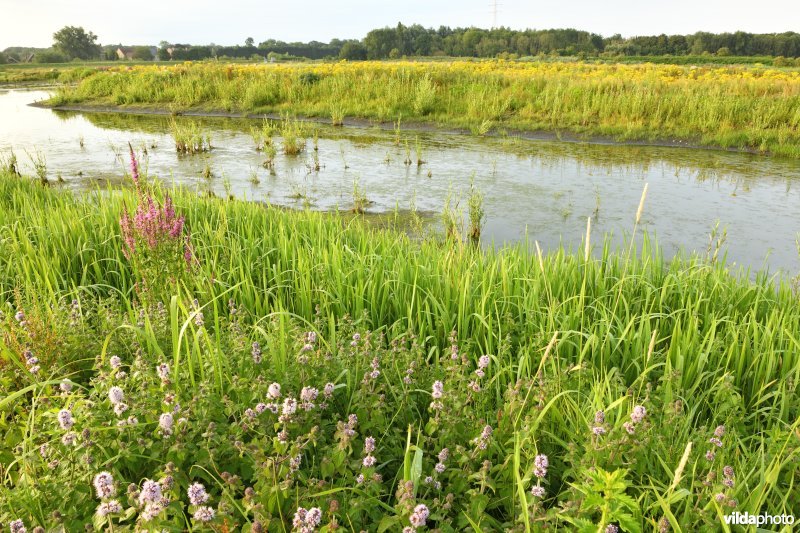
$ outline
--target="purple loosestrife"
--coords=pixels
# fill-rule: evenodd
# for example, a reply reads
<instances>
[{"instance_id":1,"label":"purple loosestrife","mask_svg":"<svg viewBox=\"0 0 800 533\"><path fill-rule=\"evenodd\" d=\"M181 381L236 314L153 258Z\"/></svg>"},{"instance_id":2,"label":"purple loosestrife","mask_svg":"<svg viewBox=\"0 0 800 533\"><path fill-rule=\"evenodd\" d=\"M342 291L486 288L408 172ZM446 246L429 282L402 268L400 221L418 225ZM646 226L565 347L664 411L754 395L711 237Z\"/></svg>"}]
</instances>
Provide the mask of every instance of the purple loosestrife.
<instances>
[{"instance_id":1,"label":"purple loosestrife","mask_svg":"<svg viewBox=\"0 0 800 533\"><path fill-rule=\"evenodd\" d=\"M185 218L181 215L177 214L171 197L167 194L162 204L155 199L140 178L135 154L131 148L131 170L137 196L137 205L132 213L125 208L119 221L122 241L122 249L124 256L136 266L140 266L143 270L139 273L145 286L152 288L166 276L176 275L180 269L179 265L184 260L189 268L196 261L191 248L191 237L185 229Z\"/></svg>"}]
</instances>

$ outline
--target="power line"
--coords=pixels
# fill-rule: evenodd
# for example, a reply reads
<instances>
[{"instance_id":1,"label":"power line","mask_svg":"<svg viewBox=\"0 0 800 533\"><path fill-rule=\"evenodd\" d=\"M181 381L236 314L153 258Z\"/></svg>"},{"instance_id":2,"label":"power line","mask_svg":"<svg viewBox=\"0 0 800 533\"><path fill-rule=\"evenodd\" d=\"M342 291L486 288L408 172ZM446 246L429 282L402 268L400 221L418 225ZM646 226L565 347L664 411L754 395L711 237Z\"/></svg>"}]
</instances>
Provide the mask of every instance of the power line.
<instances>
[{"instance_id":1,"label":"power line","mask_svg":"<svg viewBox=\"0 0 800 533\"><path fill-rule=\"evenodd\" d=\"M492 29L497 28L498 8L502 5L497 0L493 0L490 4L492 16Z\"/></svg>"}]
</instances>

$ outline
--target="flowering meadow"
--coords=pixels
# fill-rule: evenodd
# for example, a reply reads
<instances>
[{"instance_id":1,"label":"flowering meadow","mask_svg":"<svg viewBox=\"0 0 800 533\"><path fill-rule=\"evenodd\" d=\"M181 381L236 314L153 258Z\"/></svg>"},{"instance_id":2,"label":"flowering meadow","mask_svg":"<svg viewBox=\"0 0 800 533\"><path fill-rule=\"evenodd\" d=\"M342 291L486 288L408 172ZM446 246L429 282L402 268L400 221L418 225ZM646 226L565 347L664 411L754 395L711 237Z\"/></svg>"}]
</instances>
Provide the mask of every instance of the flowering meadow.
<instances>
[{"instance_id":1,"label":"flowering meadow","mask_svg":"<svg viewBox=\"0 0 800 533\"><path fill-rule=\"evenodd\" d=\"M570 531L603 532L730 531L722 517L732 511L800 515L800 298L789 279L743 278L696 258L666 262L647 238L639 249L613 250L606 243L598 257L559 250L545 255L525 244L485 251L464 242L431 238L420 240L331 214L288 211L252 203L206 198L149 183L131 152L131 188L73 195L4 170L0 174L0 522L3 531L373 531Z\"/></svg>"},{"instance_id":2,"label":"flowering meadow","mask_svg":"<svg viewBox=\"0 0 800 533\"><path fill-rule=\"evenodd\" d=\"M258 65L202 63L161 66L114 67L88 74L76 85L66 86L49 101L51 105L74 104L166 109L174 113L188 110L239 113L287 113L317 117L339 126L346 117L393 123L423 123L468 129L477 134L505 130L562 132L623 140L676 141L800 157L800 70L759 66L707 66L484 60L470 61L417 62L412 61Z\"/></svg>"}]
</instances>

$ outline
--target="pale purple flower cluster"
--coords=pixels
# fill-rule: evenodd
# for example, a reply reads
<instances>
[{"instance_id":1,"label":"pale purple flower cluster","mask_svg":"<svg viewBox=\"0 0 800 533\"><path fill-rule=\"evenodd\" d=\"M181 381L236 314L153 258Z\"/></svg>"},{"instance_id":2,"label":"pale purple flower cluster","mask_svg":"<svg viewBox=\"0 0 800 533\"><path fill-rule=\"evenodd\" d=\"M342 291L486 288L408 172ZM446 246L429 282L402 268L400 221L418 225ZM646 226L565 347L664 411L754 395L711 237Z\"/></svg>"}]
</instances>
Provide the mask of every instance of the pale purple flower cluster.
<instances>
[{"instance_id":1,"label":"pale purple flower cluster","mask_svg":"<svg viewBox=\"0 0 800 533\"><path fill-rule=\"evenodd\" d=\"M449 448L443 448L439 453L437 457L438 461L434 468L437 473L442 474L446 469L445 463L449 457Z\"/></svg>"},{"instance_id":2,"label":"pale purple flower cluster","mask_svg":"<svg viewBox=\"0 0 800 533\"><path fill-rule=\"evenodd\" d=\"M59 387L62 392L62 393L67 394L67 393L72 392L71 391L73 387L73 383L68 379L64 379L60 384Z\"/></svg>"},{"instance_id":3,"label":"pale purple flower cluster","mask_svg":"<svg viewBox=\"0 0 800 533\"><path fill-rule=\"evenodd\" d=\"M424 527L429 516L429 510L427 506L423 504L418 504L414 509L412 513L409 518L412 527L417 528Z\"/></svg>"},{"instance_id":4,"label":"pale purple flower cluster","mask_svg":"<svg viewBox=\"0 0 800 533\"><path fill-rule=\"evenodd\" d=\"M723 484L728 487L734 487L734 476L735 478L734 469L730 466L725 465L723 469Z\"/></svg>"},{"instance_id":5,"label":"pale purple flower cluster","mask_svg":"<svg viewBox=\"0 0 800 533\"><path fill-rule=\"evenodd\" d=\"M26 349L23 353L25 358L28 369L31 374L36 374L40 371L41 367L38 363L39 363L39 358L35 357L33 353L30 349Z\"/></svg>"},{"instance_id":6,"label":"pale purple flower cluster","mask_svg":"<svg viewBox=\"0 0 800 533\"><path fill-rule=\"evenodd\" d=\"M592 428L592 433L596 436L600 436L605 435L607 431L605 425L605 414L603 410L597 410L594 416L594 424Z\"/></svg>"},{"instance_id":7,"label":"pale purple flower cluster","mask_svg":"<svg viewBox=\"0 0 800 533\"><path fill-rule=\"evenodd\" d=\"M478 363L478 368L475 373L479 378L483 378L485 375L485 369L489 367L490 362L490 358L488 355L484 355L479 358Z\"/></svg>"},{"instance_id":8,"label":"pale purple flower cluster","mask_svg":"<svg viewBox=\"0 0 800 533\"><path fill-rule=\"evenodd\" d=\"M534 468L533 472L536 477L540 479L544 478L546 476L549 465L549 460L547 456L543 454L538 454L534 460Z\"/></svg>"},{"instance_id":9,"label":"pale purple flower cluster","mask_svg":"<svg viewBox=\"0 0 800 533\"><path fill-rule=\"evenodd\" d=\"M330 399L333 395L335 388L335 387L334 383L329 382L324 386L323 393L326 399Z\"/></svg>"},{"instance_id":10,"label":"pale purple flower cluster","mask_svg":"<svg viewBox=\"0 0 800 533\"><path fill-rule=\"evenodd\" d=\"M104 517L110 514L114 514L121 513L123 509L121 505L118 500L109 500L109 501L100 503L98 506L96 511L99 516Z\"/></svg>"},{"instance_id":11,"label":"pale purple flower cluster","mask_svg":"<svg viewBox=\"0 0 800 533\"><path fill-rule=\"evenodd\" d=\"M67 409L63 409L59 411L57 416L60 427L65 430L70 430L74 424L74 420L72 416L71 411Z\"/></svg>"},{"instance_id":12,"label":"pale purple flower cluster","mask_svg":"<svg viewBox=\"0 0 800 533\"><path fill-rule=\"evenodd\" d=\"M413 381L413 376L415 369L415 363L416 362L412 361L409 366L410 367L406 369L405 374L406 374L403 378L404 383L408 385L410 385Z\"/></svg>"},{"instance_id":13,"label":"pale purple flower cluster","mask_svg":"<svg viewBox=\"0 0 800 533\"><path fill-rule=\"evenodd\" d=\"M199 328L204 326L204 316L203 311L199 309L195 311L194 320L194 324Z\"/></svg>"},{"instance_id":14,"label":"pale purple flower cluster","mask_svg":"<svg viewBox=\"0 0 800 533\"><path fill-rule=\"evenodd\" d=\"M162 498L162 491L161 486L158 482L148 479L143 484L139 496L139 504L155 503L160 502Z\"/></svg>"},{"instance_id":15,"label":"pale purple flower cluster","mask_svg":"<svg viewBox=\"0 0 800 533\"><path fill-rule=\"evenodd\" d=\"M209 496L204 486L200 482L196 482L189 486L187 491L190 502L193 505L201 505L207 503L209 499Z\"/></svg>"},{"instance_id":16,"label":"pale purple flower cluster","mask_svg":"<svg viewBox=\"0 0 800 533\"><path fill-rule=\"evenodd\" d=\"M531 493L534 497L541 498L545 496L546 492L544 488L540 485L534 485L531 489Z\"/></svg>"},{"instance_id":17,"label":"pale purple flower cluster","mask_svg":"<svg viewBox=\"0 0 800 533\"><path fill-rule=\"evenodd\" d=\"M10 532L13 533L26 533L27 530L22 519L17 519L9 522Z\"/></svg>"},{"instance_id":18,"label":"pale purple flower cluster","mask_svg":"<svg viewBox=\"0 0 800 533\"><path fill-rule=\"evenodd\" d=\"M374 438L370 436L365 439L364 450L366 454L372 453L375 449L375 440Z\"/></svg>"},{"instance_id":19,"label":"pale purple flower cluster","mask_svg":"<svg viewBox=\"0 0 800 533\"><path fill-rule=\"evenodd\" d=\"M116 370L120 368L122 364L121 358L115 355L109 359L109 363L110 367L114 370Z\"/></svg>"},{"instance_id":20,"label":"pale purple flower cluster","mask_svg":"<svg viewBox=\"0 0 800 533\"><path fill-rule=\"evenodd\" d=\"M628 434L632 435L635 433L637 424L641 423L644 419L647 413L645 408L640 405L636 405L630 415L631 421L623 423L623 427Z\"/></svg>"},{"instance_id":21,"label":"pale purple flower cluster","mask_svg":"<svg viewBox=\"0 0 800 533\"><path fill-rule=\"evenodd\" d=\"M161 363L156 367L157 374L163 383L168 383L170 375L170 366L166 363Z\"/></svg>"},{"instance_id":22,"label":"pale purple flower cluster","mask_svg":"<svg viewBox=\"0 0 800 533\"><path fill-rule=\"evenodd\" d=\"M174 419L172 413L167 412L160 415L159 420L159 426L165 435L170 435L172 432L172 428L174 423Z\"/></svg>"},{"instance_id":23,"label":"pale purple flower cluster","mask_svg":"<svg viewBox=\"0 0 800 533\"><path fill-rule=\"evenodd\" d=\"M314 402L318 396L319 393L318 389L311 387L304 387L301 391L300 397L301 401L301 408L307 411L312 410L315 406Z\"/></svg>"},{"instance_id":24,"label":"pale purple flower cluster","mask_svg":"<svg viewBox=\"0 0 800 533\"><path fill-rule=\"evenodd\" d=\"M365 383L369 381L369 380L373 380L377 379L380 375L380 366L378 358L374 357L370 364L372 371L365 373L364 378Z\"/></svg>"},{"instance_id":25,"label":"pale purple flower cluster","mask_svg":"<svg viewBox=\"0 0 800 533\"><path fill-rule=\"evenodd\" d=\"M720 425L715 428L713 436L709 439L709 443L717 447L721 448L723 444L721 437L723 437L725 433L725 425ZM713 448L706 452L705 457L708 461L712 461L716 458L716 453Z\"/></svg>"},{"instance_id":26,"label":"pale purple flower cluster","mask_svg":"<svg viewBox=\"0 0 800 533\"><path fill-rule=\"evenodd\" d=\"M605 529L605 533L619 533L619 527L613 524L609 524Z\"/></svg>"},{"instance_id":27,"label":"pale purple flower cluster","mask_svg":"<svg viewBox=\"0 0 800 533\"><path fill-rule=\"evenodd\" d=\"M301 507L299 507L294 515L292 523L294 529L292 530L298 533L313 533L320 524L322 519L322 513L321 509L314 507L307 510Z\"/></svg>"},{"instance_id":28,"label":"pale purple flower cluster","mask_svg":"<svg viewBox=\"0 0 800 533\"><path fill-rule=\"evenodd\" d=\"M478 449L482 450L486 450L488 446L493 431L492 426L486 425L483 429L480 435L472 441L477 445Z\"/></svg>"},{"instance_id":29,"label":"pale purple flower cluster","mask_svg":"<svg viewBox=\"0 0 800 533\"><path fill-rule=\"evenodd\" d=\"M646 415L646 410L642 405L638 405L634 407L633 411L630 416L631 420L634 424L638 424L643 421Z\"/></svg>"},{"instance_id":30,"label":"pale purple flower cluster","mask_svg":"<svg viewBox=\"0 0 800 533\"><path fill-rule=\"evenodd\" d=\"M77 439L77 436L75 432L68 432L63 435L62 439L61 439L63 444L67 446L71 446L75 444Z\"/></svg>"},{"instance_id":31,"label":"pale purple flower cluster","mask_svg":"<svg viewBox=\"0 0 800 533\"><path fill-rule=\"evenodd\" d=\"M269 398L274 399L279 399L281 396L281 388L280 384L276 383L272 383L268 388L268 393Z\"/></svg>"},{"instance_id":32,"label":"pale purple flower cluster","mask_svg":"<svg viewBox=\"0 0 800 533\"><path fill-rule=\"evenodd\" d=\"M284 400L281 412L282 413L281 418L284 419L280 421L286 421L290 420L291 416L296 412L298 404L296 400L292 397L288 397Z\"/></svg>"},{"instance_id":33,"label":"pale purple flower cluster","mask_svg":"<svg viewBox=\"0 0 800 533\"><path fill-rule=\"evenodd\" d=\"M442 381L437 380L433 383L432 388L432 395L433 400L430 405L430 409L436 411L440 411L444 408L443 403L441 400L444 395L444 386Z\"/></svg>"},{"instance_id":34,"label":"pale purple flower cluster","mask_svg":"<svg viewBox=\"0 0 800 533\"><path fill-rule=\"evenodd\" d=\"M256 340L252 344L251 355L253 360L255 364L261 363L262 359L262 352L260 344Z\"/></svg>"},{"instance_id":35,"label":"pale purple flower cluster","mask_svg":"<svg viewBox=\"0 0 800 533\"><path fill-rule=\"evenodd\" d=\"M193 520L205 523L213 520L215 516L215 512L214 509L208 506L200 506L194 511L193 516Z\"/></svg>"},{"instance_id":36,"label":"pale purple flower cluster","mask_svg":"<svg viewBox=\"0 0 800 533\"><path fill-rule=\"evenodd\" d=\"M110 388L108 395L110 402L115 405L122 403L124 400L124 392L119 386L114 386Z\"/></svg>"},{"instance_id":37,"label":"pale purple flower cluster","mask_svg":"<svg viewBox=\"0 0 800 533\"><path fill-rule=\"evenodd\" d=\"M256 405L255 410L257 414L261 414L265 412L268 408L267 404L261 402Z\"/></svg>"},{"instance_id":38,"label":"pale purple flower cluster","mask_svg":"<svg viewBox=\"0 0 800 533\"><path fill-rule=\"evenodd\" d=\"M114 496L116 492L114 485L113 477L107 470L94 475L93 483L98 499L104 499Z\"/></svg>"}]
</instances>

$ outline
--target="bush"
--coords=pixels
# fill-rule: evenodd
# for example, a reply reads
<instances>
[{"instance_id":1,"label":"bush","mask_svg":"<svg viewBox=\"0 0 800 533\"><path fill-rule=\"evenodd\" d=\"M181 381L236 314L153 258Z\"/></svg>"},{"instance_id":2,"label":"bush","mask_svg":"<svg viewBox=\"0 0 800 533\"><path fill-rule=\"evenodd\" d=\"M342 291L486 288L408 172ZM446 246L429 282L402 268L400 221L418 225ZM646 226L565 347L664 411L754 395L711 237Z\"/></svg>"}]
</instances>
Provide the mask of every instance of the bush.
<instances>
[{"instance_id":1,"label":"bush","mask_svg":"<svg viewBox=\"0 0 800 533\"><path fill-rule=\"evenodd\" d=\"M44 51L36 54L33 60L37 63L65 63L68 61L67 57L63 54L59 52L55 51Z\"/></svg>"}]
</instances>

